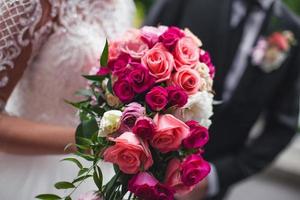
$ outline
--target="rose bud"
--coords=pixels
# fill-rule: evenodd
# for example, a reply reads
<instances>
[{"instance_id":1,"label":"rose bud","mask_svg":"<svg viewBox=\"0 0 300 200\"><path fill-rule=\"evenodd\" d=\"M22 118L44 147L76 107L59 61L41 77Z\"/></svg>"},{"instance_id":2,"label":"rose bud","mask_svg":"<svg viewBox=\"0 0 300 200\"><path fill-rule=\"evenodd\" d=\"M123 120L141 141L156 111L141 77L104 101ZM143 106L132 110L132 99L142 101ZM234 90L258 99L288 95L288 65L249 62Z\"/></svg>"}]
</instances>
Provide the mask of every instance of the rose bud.
<instances>
[{"instance_id":1,"label":"rose bud","mask_svg":"<svg viewBox=\"0 0 300 200\"><path fill-rule=\"evenodd\" d=\"M138 197L141 199L148 200L153 200L157 199L157 195L156 186L158 182L153 176L148 173L144 172L141 172L133 177L128 183L128 190L133 193Z\"/></svg>"},{"instance_id":2,"label":"rose bud","mask_svg":"<svg viewBox=\"0 0 300 200\"><path fill-rule=\"evenodd\" d=\"M166 88L168 92L168 96L170 105L171 106L183 107L187 102L188 100L188 96L184 90L182 88L174 86L170 86Z\"/></svg>"},{"instance_id":3,"label":"rose bud","mask_svg":"<svg viewBox=\"0 0 300 200\"><path fill-rule=\"evenodd\" d=\"M209 140L209 136L208 129L200 125L198 122L192 120L185 123L190 127L190 133L188 137L184 140L183 141L183 146L186 148L191 149L200 148L204 146L208 141Z\"/></svg>"},{"instance_id":4,"label":"rose bud","mask_svg":"<svg viewBox=\"0 0 300 200\"><path fill-rule=\"evenodd\" d=\"M140 117L136 122L132 130L134 134L135 134L144 139L151 139L153 136L155 132L154 128L155 128L154 124L151 118L145 117Z\"/></svg>"},{"instance_id":5,"label":"rose bud","mask_svg":"<svg viewBox=\"0 0 300 200\"><path fill-rule=\"evenodd\" d=\"M195 185L205 178L209 173L211 169L209 163L204 160L201 156L197 155L190 155L182 162L181 167L181 179L183 183L187 186L191 186Z\"/></svg>"},{"instance_id":6,"label":"rose bud","mask_svg":"<svg viewBox=\"0 0 300 200\"><path fill-rule=\"evenodd\" d=\"M148 92L145 98L147 104L150 108L151 110L155 111L159 111L165 108L168 102L168 93L166 89L162 87L158 86L153 88L152 88L150 92Z\"/></svg>"},{"instance_id":7,"label":"rose bud","mask_svg":"<svg viewBox=\"0 0 300 200\"><path fill-rule=\"evenodd\" d=\"M114 83L113 87L113 90L115 94L123 103L127 103L133 100L135 95L135 94L132 87L129 82L125 79L119 79Z\"/></svg>"}]
</instances>

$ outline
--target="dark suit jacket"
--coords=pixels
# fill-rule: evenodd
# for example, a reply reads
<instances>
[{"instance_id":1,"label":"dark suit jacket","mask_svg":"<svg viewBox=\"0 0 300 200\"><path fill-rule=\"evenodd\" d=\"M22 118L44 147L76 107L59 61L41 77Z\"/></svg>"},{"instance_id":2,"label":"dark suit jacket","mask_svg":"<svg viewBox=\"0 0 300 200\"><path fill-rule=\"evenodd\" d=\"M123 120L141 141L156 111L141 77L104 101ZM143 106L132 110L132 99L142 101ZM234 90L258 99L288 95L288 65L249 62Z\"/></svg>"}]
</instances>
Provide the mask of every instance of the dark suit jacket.
<instances>
[{"instance_id":1,"label":"dark suit jacket","mask_svg":"<svg viewBox=\"0 0 300 200\"><path fill-rule=\"evenodd\" d=\"M270 73L265 73L257 66L253 66L249 60L247 68L229 102L214 107L215 114L213 118L213 124L210 129L210 141L206 148L204 156L216 166L217 171L219 178L220 187L223 191L229 186L245 178L258 172L267 166L283 148L285 148L295 133L298 122L299 96L299 82L300 60L299 45L296 45L291 49L287 58L280 68ZM182 28L187 27L203 41L204 47L211 53L217 71L215 79L214 88L217 94L216 98L220 100L223 90L225 69L230 66L225 66L226 54L228 45L230 12L232 5L232 0L158 0L154 6L145 24L152 25L162 24L165 25L175 25ZM300 25L298 18L287 9L280 1L276 1L270 9L267 16L260 34L267 36L276 31L285 30L289 30L293 32L299 43L300 43L299 31ZM265 121L265 126L262 134L248 145L246 142L250 131L258 117L263 114Z\"/></svg>"}]
</instances>

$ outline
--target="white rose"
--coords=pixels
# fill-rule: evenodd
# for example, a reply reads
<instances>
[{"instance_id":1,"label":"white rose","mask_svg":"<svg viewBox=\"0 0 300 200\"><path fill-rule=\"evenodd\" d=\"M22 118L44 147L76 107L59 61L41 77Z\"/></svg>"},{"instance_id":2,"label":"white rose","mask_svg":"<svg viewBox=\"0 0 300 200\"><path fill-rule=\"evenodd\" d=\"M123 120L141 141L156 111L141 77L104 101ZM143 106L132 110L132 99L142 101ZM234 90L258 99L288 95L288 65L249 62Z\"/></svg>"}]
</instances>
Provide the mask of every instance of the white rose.
<instances>
[{"instance_id":1,"label":"white rose","mask_svg":"<svg viewBox=\"0 0 300 200\"><path fill-rule=\"evenodd\" d=\"M197 64L195 69L199 72L200 77L202 77L204 81L203 82L203 83L200 88L200 91L211 91L212 89L212 85L213 81L211 77L210 78L209 70L208 66L204 63L198 62L198 64Z\"/></svg>"},{"instance_id":2,"label":"white rose","mask_svg":"<svg viewBox=\"0 0 300 200\"><path fill-rule=\"evenodd\" d=\"M112 133L113 133L119 129L121 122L121 120L122 112L118 110L112 110L105 112L100 122L100 125L98 135L101 137L105 137Z\"/></svg>"},{"instance_id":3,"label":"white rose","mask_svg":"<svg viewBox=\"0 0 300 200\"><path fill-rule=\"evenodd\" d=\"M189 97L187 104L182 108L180 109L176 109L174 113L175 116L183 121L187 121L192 120L198 121L201 125L208 128L211 124L211 122L210 118L213 114L213 96L212 94L205 91L201 92L199 92Z\"/></svg>"}]
</instances>

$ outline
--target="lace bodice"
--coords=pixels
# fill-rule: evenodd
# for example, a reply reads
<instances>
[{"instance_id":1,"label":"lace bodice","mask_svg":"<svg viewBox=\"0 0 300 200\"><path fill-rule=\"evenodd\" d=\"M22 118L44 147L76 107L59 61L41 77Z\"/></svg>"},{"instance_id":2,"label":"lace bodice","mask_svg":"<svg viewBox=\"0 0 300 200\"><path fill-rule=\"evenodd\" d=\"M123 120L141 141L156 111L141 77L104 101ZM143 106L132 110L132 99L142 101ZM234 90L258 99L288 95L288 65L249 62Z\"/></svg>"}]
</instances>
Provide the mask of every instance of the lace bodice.
<instances>
[{"instance_id":1,"label":"lace bodice","mask_svg":"<svg viewBox=\"0 0 300 200\"><path fill-rule=\"evenodd\" d=\"M72 112L63 104L63 99L73 99L73 92L85 86L84 80L80 78L81 74L87 73L92 66L98 65L98 57L102 49L106 37L112 38L121 33L130 27L134 12L133 2L129 0L8 0L0 0L0 107L3 107L7 99L8 93L12 92L8 101L5 109L12 114L36 120L49 121L59 122L63 119L54 116L62 115L66 124L70 124L74 117L74 113L68 117L65 113Z\"/></svg>"}]
</instances>

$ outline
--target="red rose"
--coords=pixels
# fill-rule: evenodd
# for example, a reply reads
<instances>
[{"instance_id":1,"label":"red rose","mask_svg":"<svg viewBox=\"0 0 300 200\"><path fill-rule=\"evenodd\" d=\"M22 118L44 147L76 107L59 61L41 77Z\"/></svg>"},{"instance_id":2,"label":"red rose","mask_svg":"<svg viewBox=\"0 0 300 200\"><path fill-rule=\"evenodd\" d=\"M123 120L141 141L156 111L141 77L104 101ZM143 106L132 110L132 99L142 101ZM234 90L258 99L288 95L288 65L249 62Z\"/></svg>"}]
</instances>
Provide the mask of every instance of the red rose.
<instances>
[{"instance_id":1,"label":"red rose","mask_svg":"<svg viewBox=\"0 0 300 200\"><path fill-rule=\"evenodd\" d=\"M115 94L123 103L127 103L131 102L134 98L135 94L131 85L128 80L124 79L120 79L116 81L113 86L113 90Z\"/></svg>"},{"instance_id":2,"label":"red rose","mask_svg":"<svg viewBox=\"0 0 300 200\"><path fill-rule=\"evenodd\" d=\"M150 108L151 110L155 111L159 111L163 109L164 109L168 102L168 93L166 89L162 87L158 86L153 88L152 88L150 92L148 92L145 98L147 104Z\"/></svg>"},{"instance_id":3,"label":"red rose","mask_svg":"<svg viewBox=\"0 0 300 200\"><path fill-rule=\"evenodd\" d=\"M169 103L171 107L172 106L183 107L187 102L188 100L188 96L186 92L181 88L177 86L170 86L166 88L168 92Z\"/></svg>"},{"instance_id":4,"label":"red rose","mask_svg":"<svg viewBox=\"0 0 300 200\"><path fill-rule=\"evenodd\" d=\"M192 120L185 123L189 126L190 130L190 133L188 137L183 141L183 146L188 149L199 148L203 147L208 141L209 140L209 136L208 129L202 126L197 122Z\"/></svg>"},{"instance_id":5,"label":"red rose","mask_svg":"<svg viewBox=\"0 0 300 200\"><path fill-rule=\"evenodd\" d=\"M145 117L142 117L138 118L132 130L134 134L135 134L144 139L151 139L153 136L155 132L154 132L155 127L153 122L151 118Z\"/></svg>"},{"instance_id":6,"label":"red rose","mask_svg":"<svg viewBox=\"0 0 300 200\"><path fill-rule=\"evenodd\" d=\"M182 32L179 28L175 27L169 27L168 30L163 33L159 38L159 40L163 43L165 47L169 48L173 48L176 44L179 39L185 36L184 32Z\"/></svg>"}]
</instances>

